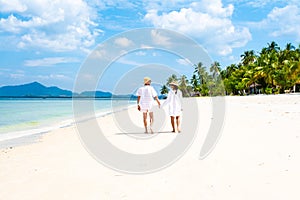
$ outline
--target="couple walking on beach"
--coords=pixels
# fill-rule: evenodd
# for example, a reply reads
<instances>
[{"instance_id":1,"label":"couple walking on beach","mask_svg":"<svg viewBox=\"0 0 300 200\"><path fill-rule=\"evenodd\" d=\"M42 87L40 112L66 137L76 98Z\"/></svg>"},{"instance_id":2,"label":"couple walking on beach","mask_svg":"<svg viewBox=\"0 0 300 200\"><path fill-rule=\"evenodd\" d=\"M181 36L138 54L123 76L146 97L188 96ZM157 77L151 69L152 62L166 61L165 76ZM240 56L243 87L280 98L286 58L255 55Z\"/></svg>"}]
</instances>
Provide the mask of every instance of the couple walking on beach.
<instances>
[{"instance_id":1,"label":"couple walking on beach","mask_svg":"<svg viewBox=\"0 0 300 200\"><path fill-rule=\"evenodd\" d=\"M154 99L155 99L159 107L160 108L165 107L163 106L169 105L169 115L171 119L172 131L173 132L181 132L180 125L180 116L182 111L181 104L182 97L182 93L178 88L178 83L174 81L169 84L171 88L171 89L168 93L168 95L166 101L161 105L160 101L159 101L157 93L153 87L151 85L151 78L145 76L144 81L144 86L140 87L137 91L137 97L138 110L142 112L143 114L143 120L145 129L145 133L148 133L148 122L147 124L148 119L147 118L149 114L150 122L150 132L153 133L152 125L153 125L154 120L152 106L153 108ZM175 129L175 121L176 119L176 123L177 129Z\"/></svg>"}]
</instances>

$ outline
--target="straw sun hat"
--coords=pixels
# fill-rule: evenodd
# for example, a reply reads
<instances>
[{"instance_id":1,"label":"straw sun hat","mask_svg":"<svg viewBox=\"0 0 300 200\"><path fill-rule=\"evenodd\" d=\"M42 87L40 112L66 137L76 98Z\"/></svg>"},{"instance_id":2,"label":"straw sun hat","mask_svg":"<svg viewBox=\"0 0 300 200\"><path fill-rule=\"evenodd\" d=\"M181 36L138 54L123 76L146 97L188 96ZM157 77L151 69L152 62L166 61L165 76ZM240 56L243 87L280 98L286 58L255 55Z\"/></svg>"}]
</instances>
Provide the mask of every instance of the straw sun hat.
<instances>
[{"instance_id":1,"label":"straw sun hat","mask_svg":"<svg viewBox=\"0 0 300 200\"><path fill-rule=\"evenodd\" d=\"M175 81L172 82L168 84L171 86L172 85L178 87L178 83Z\"/></svg>"},{"instance_id":2,"label":"straw sun hat","mask_svg":"<svg viewBox=\"0 0 300 200\"><path fill-rule=\"evenodd\" d=\"M147 84L150 80L151 82L151 78L149 77L144 77L144 84Z\"/></svg>"}]
</instances>

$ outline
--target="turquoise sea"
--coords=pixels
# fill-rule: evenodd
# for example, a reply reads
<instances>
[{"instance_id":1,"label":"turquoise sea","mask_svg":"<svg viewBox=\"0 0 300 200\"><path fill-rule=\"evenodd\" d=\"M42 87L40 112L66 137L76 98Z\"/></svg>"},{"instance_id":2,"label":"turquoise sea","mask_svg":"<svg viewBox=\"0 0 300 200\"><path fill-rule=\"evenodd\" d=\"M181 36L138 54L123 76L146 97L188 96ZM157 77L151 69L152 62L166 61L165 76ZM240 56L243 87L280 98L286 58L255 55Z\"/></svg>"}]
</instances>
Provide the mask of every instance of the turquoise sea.
<instances>
[{"instance_id":1,"label":"turquoise sea","mask_svg":"<svg viewBox=\"0 0 300 200\"><path fill-rule=\"evenodd\" d=\"M18 98L8 99L2 98L0 101L0 141L6 140L29 135L47 132L54 129L71 125L74 122L73 117L73 104L72 99L67 99L59 98L55 99L23 98ZM125 99L121 100L114 100L112 109L112 100L108 99L94 99L94 105L96 116L104 115L112 112L113 108L116 109L116 107L120 108L125 108L135 103ZM84 101L84 99L80 99L80 101Z\"/></svg>"}]
</instances>

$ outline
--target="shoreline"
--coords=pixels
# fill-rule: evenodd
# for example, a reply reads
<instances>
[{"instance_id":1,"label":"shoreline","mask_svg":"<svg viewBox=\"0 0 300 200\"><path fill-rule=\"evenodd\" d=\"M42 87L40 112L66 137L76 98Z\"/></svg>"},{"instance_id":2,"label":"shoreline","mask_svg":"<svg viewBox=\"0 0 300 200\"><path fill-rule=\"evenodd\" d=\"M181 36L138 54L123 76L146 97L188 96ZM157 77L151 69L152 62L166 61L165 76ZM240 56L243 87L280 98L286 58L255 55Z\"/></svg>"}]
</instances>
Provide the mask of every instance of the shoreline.
<instances>
[{"instance_id":1,"label":"shoreline","mask_svg":"<svg viewBox=\"0 0 300 200\"><path fill-rule=\"evenodd\" d=\"M37 142L44 135L50 132L72 126L75 126L74 117L73 115L67 118L66 118L61 122L53 122L49 124L43 124L42 126L35 128L30 128L25 130L15 131L0 134L0 150L6 148L20 146L24 143L24 145L31 144ZM260 98L264 97L268 98L277 97L283 97L291 95L292 96L300 96L300 93L289 93L287 94L274 94L268 95L262 94L258 95L236 96L221 96L221 97L234 99L239 98L241 99L246 98ZM97 119L108 115L112 115L114 112L118 112L129 109L135 106L135 104L124 107L119 108L115 111L111 110L107 111L103 111L95 113L95 118ZM190 97L188 98L210 99L216 97Z\"/></svg>"},{"instance_id":2,"label":"shoreline","mask_svg":"<svg viewBox=\"0 0 300 200\"><path fill-rule=\"evenodd\" d=\"M75 126L74 118L73 114L72 117L65 118L62 122L60 122L56 121L49 124L44 124L36 128L29 128L25 130L15 131L0 134L0 149L11 148L24 145L32 144L39 141L43 136L44 135L51 132L69 127ZM135 105L128 105L130 106L118 108L117 110L100 111L95 113L95 117L96 119L107 116L107 115L111 115L116 112L118 112L129 109Z\"/></svg>"}]
</instances>

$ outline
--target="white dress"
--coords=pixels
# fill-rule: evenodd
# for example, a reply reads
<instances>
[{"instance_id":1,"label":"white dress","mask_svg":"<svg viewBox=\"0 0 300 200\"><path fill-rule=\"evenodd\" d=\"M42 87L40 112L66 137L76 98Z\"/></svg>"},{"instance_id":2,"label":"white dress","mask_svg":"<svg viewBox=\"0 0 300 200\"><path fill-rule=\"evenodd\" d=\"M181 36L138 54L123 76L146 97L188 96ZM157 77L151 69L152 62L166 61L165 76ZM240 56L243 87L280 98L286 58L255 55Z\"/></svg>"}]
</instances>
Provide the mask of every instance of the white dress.
<instances>
[{"instance_id":1,"label":"white dress","mask_svg":"<svg viewBox=\"0 0 300 200\"><path fill-rule=\"evenodd\" d=\"M162 105L163 108L165 105L169 105L169 115L172 116L180 116L182 111L182 92L179 90L177 90L177 94L175 90L170 90L168 93L167 99L166 100Z\"/></svg>"},{"instance_id":2,"label":"white dress","mask_svg":"<svg viewBox=\"0 0 300 200\"><path fill-rule=\"evenodd\" d=\"M148 85L141 87L138 90L136 95L139 96L140 96L140 102L141 112L151 112L152 110L154 99L157 95L157 93L152 86Z\"/></svg>"}]
</instances>

